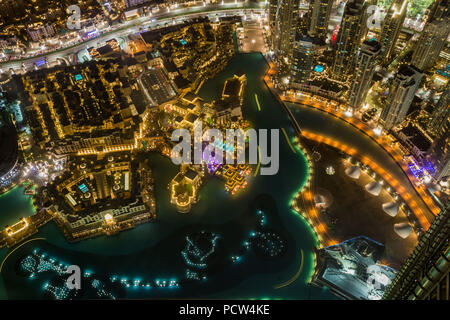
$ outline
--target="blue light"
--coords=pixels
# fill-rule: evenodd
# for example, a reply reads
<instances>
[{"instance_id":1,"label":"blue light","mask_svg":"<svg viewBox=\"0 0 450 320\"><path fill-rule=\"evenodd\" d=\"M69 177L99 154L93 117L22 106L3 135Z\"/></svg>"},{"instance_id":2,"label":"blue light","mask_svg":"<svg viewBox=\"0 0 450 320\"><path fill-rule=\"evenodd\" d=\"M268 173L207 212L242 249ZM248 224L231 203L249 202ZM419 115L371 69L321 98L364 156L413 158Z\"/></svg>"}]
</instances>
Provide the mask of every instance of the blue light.
<instances>
[{"instance_id":1,"label":"blue light","mask_svg":"<svg viewBox=\"0 0 450 320\"><path fill-rule=\"evenodd\" d=\"M317 65L314 67L314 71L319 73L323 72L324 68L325 67L321 65Z\"/></svg>"},{"instance_id":2,"label":"blue light","mask_svg":"<svg viewBox=\"0 0 450 320\"><path fill-rule=\"evenodd\" d=\"M88 37L89 37L93 36L97 34L97 30L94 30L89 32L85 35Z\"/></svg>"},{"instance_id":3,"label":"blue light","mask_svg":"<svg viewBox=\"0 0 450 320\"><path fill-rule=\"evenodd\" d=\"M44 63L45 65L46 60L44 59L42 59L38 61L34 64L38 67L39 67L43 65Z\"/></svg>"},{"instance_id":4,"label":"blue light","mask_svg":"<svg viewBox=\"0 0 450 320\"><path fill-rule=\"evenodd\" d=\"M84 183L82 184L77 187L84 193L86 193L88 190L89 192L89 190L85 184Z\"/></svg>"}]
</instances>

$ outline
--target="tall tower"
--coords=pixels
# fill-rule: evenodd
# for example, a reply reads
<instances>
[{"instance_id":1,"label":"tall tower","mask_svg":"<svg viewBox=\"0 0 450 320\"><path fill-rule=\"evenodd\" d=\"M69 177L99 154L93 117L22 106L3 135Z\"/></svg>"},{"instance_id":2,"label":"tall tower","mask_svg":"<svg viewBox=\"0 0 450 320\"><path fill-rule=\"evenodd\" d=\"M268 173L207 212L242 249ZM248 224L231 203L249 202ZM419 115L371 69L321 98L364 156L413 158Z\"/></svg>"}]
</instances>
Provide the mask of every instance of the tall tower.
<instances>
[{"instance_id":1,"label":"tall tower","mask_svg":"<svg viewBox=\"0 0 450 320\"><path fill-rule=\"evenodd\" d=\"M332 7L333 0L311 0L308 14L310 21L309 32L308 32L310 36L315 38L323 42L325 42L327 36L329 20L330 15Z\"/></svg>"},{"instance_id":2,"label":"tall tower","mask_svg":"<svg viewBox=\"0 0 450 320\"><path fill-rule=\"evenodd\" d=\"M291 82L295 84L299 84L305 82L309 78L311 71L313 67L314 53L314 45L312 39L305 35L297 34L294 44L292 57L291 70Z\"/></svg>"},{"instance_id":3,"label":"tall tower","mask_svg":"<svg viewBox=\"0 0 450 320\"><path fill-rule=\"evenodd\" d=\"M448 121L450 121L450 82L448 82L444 91L438 101L435 107L428 129L433 132L436 136L440 136L443 132L449 129L447 126Z\"/></svg>"},{"instance_id":4,"label":"tall tower","mask_svg":"<svg viewBox=\"0 0 450 320\"><path fill-rule=\"evenodd\" d=\"M380 117L380 121L384 128L388 130L400 123L405 117L413 100L416 91L423 75L422 71L411 65L408 66L402 65L394 78L393 83L390 88L388 96Z\"/></svg>"},{"instance_id":5,"label":"tall tower","mask_svg":"<svg viewBox=\"0 0 450 320\"><path fill-rule=\"evenodd\" d=\"M366 0L365 3L362 24L361 26L362 40L366 40L365 39L369 30L369 26L371 25L370 20L371 17L374 12L373 10L369 10L370 6L376 6L377 4L377 0Z\"/></svg>"},{"instance_id":6,"label":"tall tower","mask_svg":"<svg viewBox=\"0 0 450 320\"><path fill-rule=\"evenodd\" d=\"M435 0L431 6L429 8L428 16L428 20L426 20L430 22L434 21L438 21L438 22L442 21L449 16L449 1L447 0Z\"/></svg>"},{"instance_id":7,"label":"tall tower","mask_svg":"<svg viewBox=\"0 0 450 320\"><path fill-rule=\"evenodd\" d=\"M439 136L437 136L429 150L429 155L430 159L433 164L435 170L434 179L438 182L448 179L450 175L450 130L449 121L448 117L445 121L445 126L444 126L446 130L441 132Z\"/></svg>"},{"instance_id":8,"label":"tall tower","mask_svg":"<svg viewBox=\"0 0 450 320\"><path fill-rule=\"evenodd\" d=\"M449 240L450 228L450 206L448 203L446 206L435 219L426 233L420 239L418 244L393 281L387 289L383 297L386 300L450 300L449 290L450 254L450 244Z\"/></svg>"},{"instance_id":9,"label":"tall tower","mask_svg":"<svg viewBox=\"0 0 450 320\"><path fill-rule=\"evenodd\" d=\"M432 115L432 117L429 126L429 130L434 134L435 138L431 147L428 153L431 161L433 163L435 170L434 178L438 181L442 180L450 175L450 83L448 83L444 92L441 96Z\"/></svg>"},{"instance_id":10,"label":"tall tower","mask_svg":"<svg viewBox=\"0 0 450 320\"><path fill-rule=\"evenodd\" d=\"M349 104L355 109L360 108L367 96L375 69L377 57L381 50L381 45L375 40L371 40L369 41L364 41L357 57L355 70L350 89L348 99Z\"/></svg>"},{"instance_id":11,"label":"tall tower","mask_svg":"<svg viewBox=\"0 0 450 320\"><path fill-rule=\"evenodd\" d=\"M276 12L277 12L278 0L270 0L269 5L269 26L273 32L275 24Z\"/></svg>"},{"instance_id":12,"label":"tall tower","mask_svg":"<svg viewBox=\"0 0 450 320\"><path fill-rule=\"evenodd\" d=\"M407 6L408 0L394 0L389 8L383 24L379 41L382 46L382 53L380 57L385 61L389 60L393 53L403 24L406 16Z\"/></svg>"},{"instance_id":13,"label":"tall tower","mask_svg":"<svg viewBox=\"0 0 450 320\"><path fill-rule=\"evenodd\" d=\"M363 28L362 29L364 14L365 0L349 0L345 7L338 36L337 45L337 49L334 58L332 69L332 78L339 81L346 81L348 75L354 64L354 59L361 41Z\"/></svg>"},{"instance_id":14,"label":"tall tower","mask_svg":"<svg viewBox=\"0 0 450 320\"><path fill-rule=\"evenodd\" d=\"M296 24L298 19L299 13L299 0L278 0L274 18L274 24L272 28L272 42L273 48L276 54L280 57L285 57L290 58L292 50L292 46L295 38L296 28ZM270 11L269 13L269 19L270 17Z\"/></svg>"},{"instance_id":15,"label":"tall tower","mask_svg":"<svg viewBox=\"0 0 450 320\"><path fill-rule=\"evenodd\" d=\"M424 70L432 66L436 61L447 40L450 30L449 17L448 0L437 0L431 7L428 19L426 24L415 46L412 58L412 64L423 70Z\"/></svg>"}]
</instances>

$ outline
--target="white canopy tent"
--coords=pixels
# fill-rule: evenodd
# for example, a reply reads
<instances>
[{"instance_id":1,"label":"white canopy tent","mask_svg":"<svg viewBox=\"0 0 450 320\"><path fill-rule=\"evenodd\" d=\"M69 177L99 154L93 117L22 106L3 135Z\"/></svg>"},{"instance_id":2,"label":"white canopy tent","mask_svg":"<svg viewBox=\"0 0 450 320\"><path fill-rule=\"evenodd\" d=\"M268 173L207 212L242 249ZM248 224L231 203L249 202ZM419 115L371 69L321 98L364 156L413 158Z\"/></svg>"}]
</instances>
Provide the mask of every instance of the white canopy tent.
<instances>
[{"instance_id":1,"label":"white canopy tent","mask_svg":"<svg viewBox=\"0 0 450 320\"><path fill-rule=\"evenodd\" d=\"M396 202L386 202L388 203L383 203L382 207L385 213L386 213L392 217L394 217L398 214L399 206Z\"/></svg>"},{"instance_id":2,"label":"white canopy tent","mask_svg":"<svg viewBox=\"0 0 450 320\"><path fill-rule=\"evenodd\" d=\"M370 183L368 183L365 187L365 189L370 193L375 196L378 196L380 194L381 190L381 186L378 182L374 181Z\"/></svg>"},{"instance_id":3,"label":"white canopy tent","mask_svg":"<svg viewBox=\"0 0 450 320\"><path fill-rule=\"evenodd\" d=\"M358 179L360 176L361 171L359 167L357 166L350 166L352 167L348 167L345 171L345 173L349 176L354 179Z\"/></svg>"},{"instance_id":4,"label":"white canopy tent","mask_svg":"<svg viewBox=\"0 0 450 320\"><path fill-rule=\"evenodd\" d=\"M408 237L411 233L412 232L412 228L410 224L406 223L398 223L394 225L394 230L400 237L404 239Z\"/></svg>"}]
</instances>

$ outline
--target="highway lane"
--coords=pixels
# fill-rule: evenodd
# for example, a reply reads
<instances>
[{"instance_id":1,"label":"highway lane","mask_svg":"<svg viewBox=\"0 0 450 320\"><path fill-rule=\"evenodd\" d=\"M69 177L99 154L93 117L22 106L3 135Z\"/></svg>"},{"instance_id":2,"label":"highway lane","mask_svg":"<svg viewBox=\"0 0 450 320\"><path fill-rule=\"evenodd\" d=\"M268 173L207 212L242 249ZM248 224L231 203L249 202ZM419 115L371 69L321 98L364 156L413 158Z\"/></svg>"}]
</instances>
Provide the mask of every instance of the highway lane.
<instances>
[{"instance_id":1,"label":"highway lane","mask_svg":"<svg viewBox=\"0 0 450 320\"><path fill-rule=\"evenodd\" d=\"M23 59L4 62L0 63L0 67L2 71L6 72L12 69L16 72L20 72L24 63L26 70L34 69L34 64L45 57L48 63L52 64L58 59L70 57L87 48L100 45L108 40L119 37L125 37L130 34L137 33L141 30L150 30L164 27L170 23L177 23L187 19L191 19L207 15L211 19L222 16L233 14L248 14L251 12L263 12L264 2L260 3L247 3L237 2L236 4L212 5L178 9L167 12L157 15L141 17L127 22L111 31L106 32L95 38L90 39L62 49L60 49L40 55Z\"/></svg>"}]
</instances>

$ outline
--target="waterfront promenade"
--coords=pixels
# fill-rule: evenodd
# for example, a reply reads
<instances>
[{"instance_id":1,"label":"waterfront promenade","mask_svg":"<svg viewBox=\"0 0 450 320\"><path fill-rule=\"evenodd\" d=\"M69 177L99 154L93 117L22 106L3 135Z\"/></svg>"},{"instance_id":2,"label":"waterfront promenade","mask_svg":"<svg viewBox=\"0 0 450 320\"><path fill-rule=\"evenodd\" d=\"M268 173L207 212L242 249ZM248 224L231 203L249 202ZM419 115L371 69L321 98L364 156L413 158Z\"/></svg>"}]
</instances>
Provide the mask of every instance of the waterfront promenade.
<instances>
[{"instance_id":1,"label":"waterfront promenade","mask_svg":"<svg viewBox=\"0 0 450 320\"><path fill-rule=\"evenodd\" d=\"M311 99L296 99L293 94L286 96L284 92L274 87L270 77L276 74L275 65L269 61L269 69L264 77L264 81L274 96L276 96L291 120L298 137L324 143L355 157L374 171L396 191L414 214L421 227L424 231L428 229L439 209L423 188L418 183L409 171L398 150L391 147L386 138L377 136L370 128L360 121L345 114L342 110L321 105L318 101ZM311 107L334 116L338 121L342 121L348 125L358 129L363 138L375 143L379 147L371 149L379 155L385 154L383 161L378 163L373 160L355 145L349 145L338 139L339 131L332 136L324 136L317 127L318 133L305 131L300 126L290 107L286 103L296 104L298 108ZM332 237L326 224L320 217L315 205L314 197L317 192L317 187L314 182L314 166L310 156L310 152L304 144L298 142L297 146L306 154L310 167L310 176L305 186L294 198L291 204L295 211L303 215L308 221L314 230L322 246L337 244L337 240Z\"/></svg>"}]
</instances>

